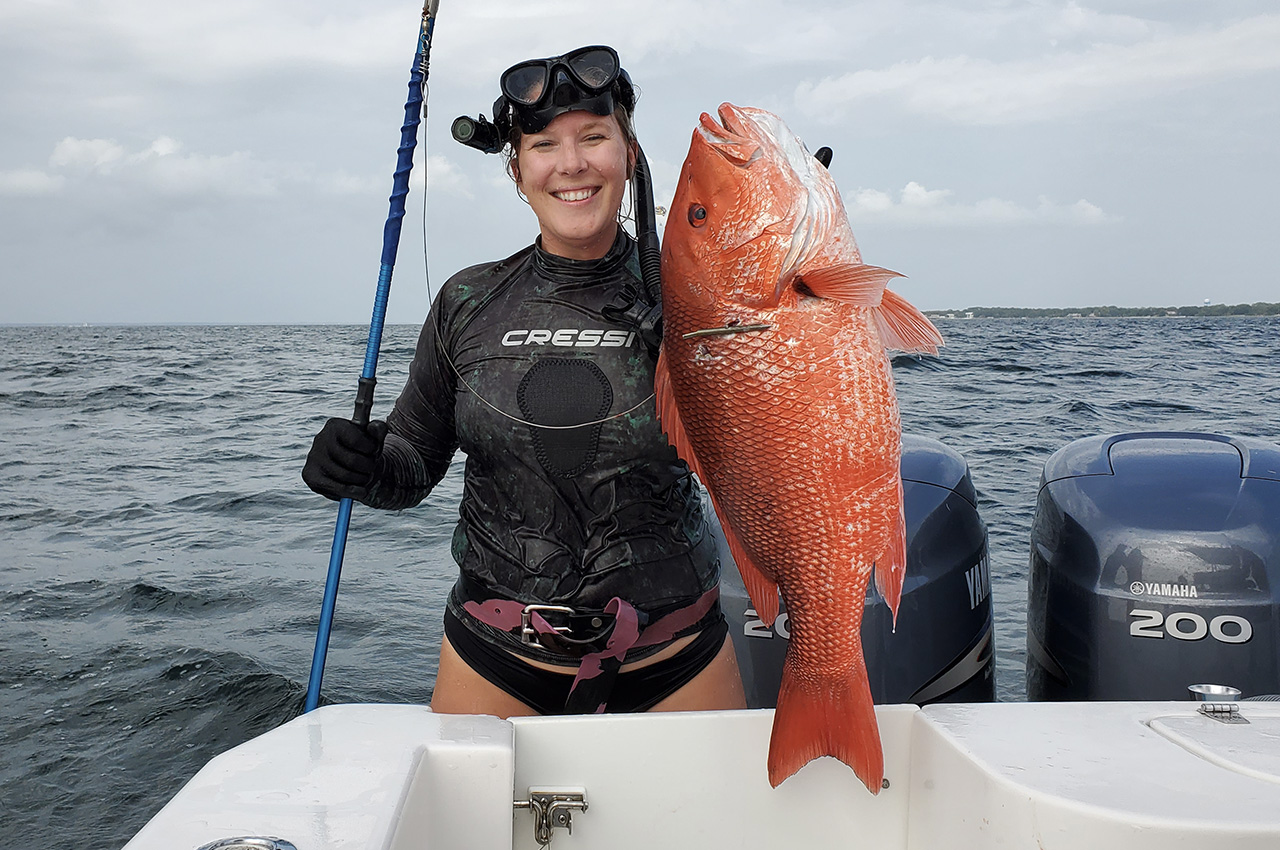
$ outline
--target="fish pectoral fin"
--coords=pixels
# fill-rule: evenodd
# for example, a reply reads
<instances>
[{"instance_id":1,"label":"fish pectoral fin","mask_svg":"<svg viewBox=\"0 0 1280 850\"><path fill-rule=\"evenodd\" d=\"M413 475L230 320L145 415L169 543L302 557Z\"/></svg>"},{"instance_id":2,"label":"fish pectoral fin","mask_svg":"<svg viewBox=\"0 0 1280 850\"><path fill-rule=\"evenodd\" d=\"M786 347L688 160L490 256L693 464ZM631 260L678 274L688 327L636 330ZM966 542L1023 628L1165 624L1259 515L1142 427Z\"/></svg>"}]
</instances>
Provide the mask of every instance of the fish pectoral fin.
<instances>
[{"instance_id":1,"label":"fish pectoral fin","mask_svg":"<svg viewBox=\"0 0 1280 850\"><path fill-rule=\"evenodd\" d=\"M888 280L903 276L899 273L879 267L862 264L841 264L800 271L796 282L818 297L849 303L857 306L879 307Z\"/></svg>"},{"instance_id":2,"label":"fish pectoral fin","mask_svg":"<svg viewBox=\"0 0 1280 850\"><path fill-rule=\"evenodd\" d=\"M885 348L906 352L925 352L936 355L939 347L944 344L941 334L925 315L895 292L885 289L880 305L873 310L881 341Z\"/></svg>"}]
</instances>

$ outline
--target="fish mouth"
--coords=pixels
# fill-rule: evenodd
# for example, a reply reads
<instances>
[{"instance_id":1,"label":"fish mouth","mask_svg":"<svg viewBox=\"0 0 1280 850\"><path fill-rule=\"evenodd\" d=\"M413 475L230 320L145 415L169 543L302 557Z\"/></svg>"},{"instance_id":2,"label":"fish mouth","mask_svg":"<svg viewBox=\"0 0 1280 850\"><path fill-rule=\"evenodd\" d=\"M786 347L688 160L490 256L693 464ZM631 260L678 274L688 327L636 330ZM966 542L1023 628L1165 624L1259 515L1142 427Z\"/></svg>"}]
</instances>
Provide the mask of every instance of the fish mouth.
<instances>
[{"instance_id":1,"label":"fish mouth","mask_svg":"<svg viewBox=\"0 0 1280 850\"><path fill-rule=\"evenodd\" d=\"M734 164L742 166L749 165L764 154L757 138L754 124L739 108L727 103L722 103L718 110L720 122L705 112L701 114L698 132L708 145Z\"/></svg>"},{"instance_id":2,"label":"fish mouth","mask_svg":"<svg viewBox=\"0 0 1280 850\"><path fill-rule=\"evenodd\" d=\"M718 115L725 130L737 136L739 140L746 140L755 137L758 133L755 123L750 119L745 111L731 103L725 102L718 109Z\"/></svg>"},{"instance_id":3,"label":"fish mouth","mask_svg":"<svg viewBox=\"0 0 1280 850\"><path fill-rule=\"evenodd\" d=\"M720 122L706 112L702 113L700 117L700 125L703 137L713 144L737 144L748 140L734 132L729 128L732 118L726 118L726 108L730 105L722 104L719 110Z\"/></svg>"}]
</instances>

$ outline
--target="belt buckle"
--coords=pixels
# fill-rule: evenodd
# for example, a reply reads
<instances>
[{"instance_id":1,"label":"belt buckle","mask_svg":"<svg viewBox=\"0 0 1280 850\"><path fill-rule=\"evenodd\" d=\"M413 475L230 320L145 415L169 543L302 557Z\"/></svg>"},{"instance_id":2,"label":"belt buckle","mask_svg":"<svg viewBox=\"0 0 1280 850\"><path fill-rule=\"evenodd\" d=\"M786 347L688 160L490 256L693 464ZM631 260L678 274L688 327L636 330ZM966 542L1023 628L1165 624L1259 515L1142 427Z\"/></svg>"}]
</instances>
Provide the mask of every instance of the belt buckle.
<instances>
[{"instance_id":1,"label":"belt buckle","mask_svg":"<svg viewBox=\"0 0 1280 850\"><path fill-rule=\"evenodd\" d=\"M552 649L543 645L539 639L539 633L532 627L532 615L536 612L558 613L571 615L575 613L574 609L566 606L545 604L529 604L522 609L520 634L521 642L526 645L544 649ZM563 634L572 630L569 626L555 626L550 627L558 634Z\"/></svg>"}]
</instances>

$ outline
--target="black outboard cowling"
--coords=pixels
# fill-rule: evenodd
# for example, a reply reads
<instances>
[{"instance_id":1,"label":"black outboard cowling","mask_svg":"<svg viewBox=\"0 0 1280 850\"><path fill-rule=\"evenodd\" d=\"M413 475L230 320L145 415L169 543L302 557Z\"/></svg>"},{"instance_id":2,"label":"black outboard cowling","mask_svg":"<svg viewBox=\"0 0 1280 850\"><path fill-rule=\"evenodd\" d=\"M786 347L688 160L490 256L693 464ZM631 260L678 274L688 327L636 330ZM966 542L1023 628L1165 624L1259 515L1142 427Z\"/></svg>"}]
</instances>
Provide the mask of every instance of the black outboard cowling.
<instances>
[{"instance_id":1,"label":"black outboard cowling","mask_svg":"<svg viewBox=\"0 0 1280 850\"><path fill-rule=\"evenodd\" d=\"M1027 635L1027 687L1030 700L1187 700L1189 684L1212 683L1239 688L1245 696L1277 692L1280 674L1280 447L1258 440L1188 432L1146 432L1094 437L1072 442L1049 458L1043 471L1031 537Z\"/></svg>"},{"instance_id":2,"label":"black outboard cowling","mask_svg":"<svg viewBox=\"0 0 1280 850\"><path fill-rule=\"evenodd\" d=\"M935 440L904 435L901 461L907 531L907 567L895 634L889 609L872 582L868 590L861 634L873 699L878 703L978 702L994 700L993 626L986 528L977 511L975 490L964 457ZM771 629L759 620L722 540L722 603L734 642L750 708L775 707L789 635L785 606Z\"/></svg>"}]
</instances>

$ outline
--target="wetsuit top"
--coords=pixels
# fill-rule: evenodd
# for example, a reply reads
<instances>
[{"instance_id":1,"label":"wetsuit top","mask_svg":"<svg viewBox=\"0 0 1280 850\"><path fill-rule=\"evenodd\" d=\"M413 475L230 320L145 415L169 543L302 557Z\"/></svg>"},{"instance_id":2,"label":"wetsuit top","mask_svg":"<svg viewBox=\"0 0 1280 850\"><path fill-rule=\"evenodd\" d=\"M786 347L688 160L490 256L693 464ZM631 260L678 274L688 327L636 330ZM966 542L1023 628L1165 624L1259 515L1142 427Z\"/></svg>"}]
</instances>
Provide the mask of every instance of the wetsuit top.
<instances>
[{"instance_id":1,"label":"wetsuit top","mask_svg":"<svg viewBox=\"0 0 1280 850\"><path fill-rule=\"evenodd\" d=\"M689 601L718 584L719 568L714 541L707 529L696 484L660 430L652 395L655 363L633 329L606 318L604 311L626 286L641 287L635 241L622 230L606 257L580 262L552 255L535 245L501 261L465 269L446 282L422 330L406 385L387 420L389 432L366 503L375 507L402 508L417 504L444 475L456 447L466 452L464 487L452 548L469 595L568 605L583 610L601 610L615 595L645 612ZM528 423L576 427L549 430Z\"/></svg>"}]
</instances>

